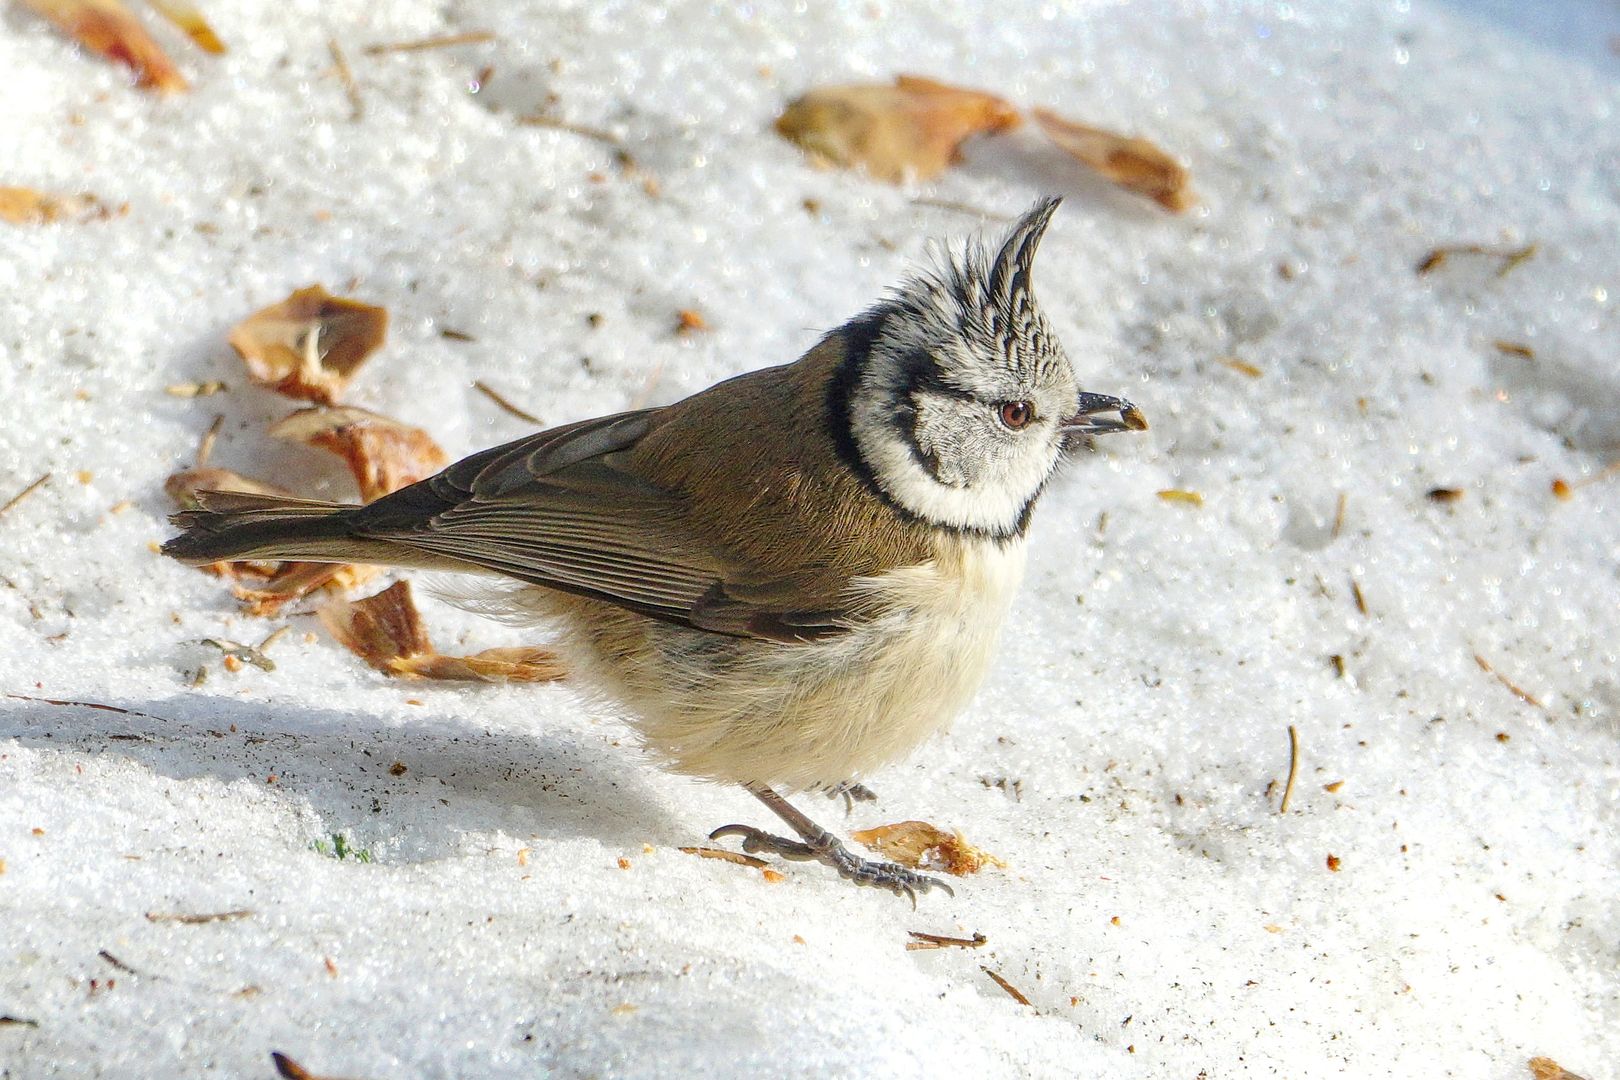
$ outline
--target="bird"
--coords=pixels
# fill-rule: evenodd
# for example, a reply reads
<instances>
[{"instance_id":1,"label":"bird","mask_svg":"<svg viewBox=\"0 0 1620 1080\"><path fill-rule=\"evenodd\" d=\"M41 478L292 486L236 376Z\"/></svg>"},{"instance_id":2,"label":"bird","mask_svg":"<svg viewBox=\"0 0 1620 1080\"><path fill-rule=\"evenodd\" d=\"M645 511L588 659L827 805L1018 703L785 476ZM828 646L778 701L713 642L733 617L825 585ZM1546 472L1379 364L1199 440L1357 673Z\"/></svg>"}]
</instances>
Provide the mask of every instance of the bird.
<instances>
[{"instance_id":1,"label":"bird","mask_svg":"<svg viewBox=\"0 0 1620 1080\"><path fill-rule=\"evenodd\" d=\"M948 885L915 869L857 855L788 800L786 793L871 798L863 779L914 749L959 712L977 691L1021 579L1033 509L1069 450L1096 435L1147 428L1142 412L1124 398L1083 391L1032 290L1033 257L1060 200L1047 197L1020 217L997 248L973 239L949 249L790 363L741 374L677 402L570 423L472 454L435 475L363 505L208 491L170 520L182 531L161 549L185 563L275 559L369 564L485 575L490 604L508 617L550 626L572 682L624 710L648 752L674 773L742 786L789 826L793 839L740 823L716 829L710 839L739 835L744 851L824 863L848 881L909 897Z\"/></svg>"}]
</instances>

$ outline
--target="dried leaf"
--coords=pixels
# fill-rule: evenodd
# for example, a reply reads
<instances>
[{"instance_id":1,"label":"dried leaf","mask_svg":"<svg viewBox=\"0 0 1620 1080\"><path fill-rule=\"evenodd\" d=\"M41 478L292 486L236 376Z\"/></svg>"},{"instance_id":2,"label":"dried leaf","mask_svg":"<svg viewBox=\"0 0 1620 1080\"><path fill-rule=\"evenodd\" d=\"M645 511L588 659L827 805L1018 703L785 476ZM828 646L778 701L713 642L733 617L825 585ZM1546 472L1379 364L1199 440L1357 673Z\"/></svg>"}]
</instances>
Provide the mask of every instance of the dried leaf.
<instances>
[{"instance_id":1,"label":"dried leaf","mask_svg":"<svg viewBox=\"0 0 1620 1080\"><path fill-rule=\"evenodd\" d=\"M1190 187L1188 170L1159 148L1144 138L1128 137L1068 120L1046 109L1037 108L1031 111L1038 125L1063 151L1115 184L1152 199L1170 211L1181 213L1197 203L1197 197Z\"/></svg>"},{"instance_id":2,"label":"dried leaf","mask_svg":"<svg viewBox=\"0 0 1620 1080\"><path fill-rule=\"evenodd\" d=\"M1545 1057L1536 1057L1529 1060L1527 1064L1535 1080L1584 1080L1582 1078L1564 1068L1552 1059Z\"/></svg>"},{"instance_id":3,"label":"dried leaf","mask_svg":"<svg viewBox=\"0 0 1620 1080\"><path fill-rule=\"evenodd\" d=\"M296 561L275 564L262 585L255 587L235 586L232 593L243 602L249 614L262 617L273 616L288 604L324 589L335 594L342 594L365 583L381 573L381 567L366 565L316 563ZM213 565L226 568L233 576L244 576L241 569L261 565L252 563L224 563Z\"/></svg>"},{"instance_id":4,"label":"dried leaf","mask_svg":"<svg viewBox=\"0 0 1620 1080\"><path fill-rule=\"evenodd\" d=\"M493 648L467 657L455 657L433 654L425 656L401 658L390 665L391 672L408 676L452 681L531 682L557 681L566 675L566 670L551 650L532 647Z\"/></svg>"},{"instance_id":5,"label":"dried leaf","mask_svg":"<svg viewBox=\"0 0 1620 1080\"><path fill-rule=\"evenodd\" d=\"M111 60L125 64L137 74L139 87L166 92L179 92L187 89L187 83L161 48L120 0L23 0L24 4L52 22L65 33L87 48Z\"/></svg>"},{"instance_id":6,"label":"dried leaf","mask_svg":"<svg viewBox=\"0 0 1620 1080\"><path fill-rule=\"evenodd\" d=\"M912 820L851 833L853 839L884 857L907 867L938 870L958 876L975 873L988 864L1005 868L1006 862L969 844L960 832L947 832L929 823Z\"/></svg>"},{"instance_id":7,"label":"dried leaf","mask_svg":"<svg viewBox=\"0 0 1620 1080\"><path fill-rule=\"evenodd\" d=\"M181 509L197 509L199 504L195 493L202 491L238 492L248 494L282 497L290 497L292 493L282 488L246 477L226 469L211 467L184 469L171 475L165 482L165 491Z\"/></svg>"},{"instance_id":8,"label":"dried leaf","mask_svg":"<svg viewBox=\"0 0 1620 1080\"><path fill-rule=\"evenodd\" d=\"M86 194L67 196L55 195L24 187L0 187L0 220L19 225L52 223L69 217L83 219L108 216L108 211L98 198Z\"/></svg>"},{"instance_id":9,"label":"dried leaf","mask_svg":"<svg viewBox=\"0 0 1620 1080\"><path fill-rule=\"evenodd\" d=\"M184 31L198 47L211 54L218 55L223 54L228 50L196 6L183 0L149 0L152 6L162 15Z\"/></svg>"},{"instance_id":10,"label":"dried leaf","mask_svg":"<svg viewBox=\"0 0 1620 1080\"><path fill-rule=\"evenodd\" d=\"M331 295L320 285L316 285L294 292L287 299L255 313L232 329L227 340L242 358L252 379L285 395L331 405L361 365L385 338L388 321L386 309Z\"/></svg>"},{"instance_id":11,"label":"dried leaf","mask_svg":"<svg viewBox=\"0 0 1620 1080\"><path fill-rule=\"evenodd\" d=\"M271 427L270 435L326 449L344 459L353 474L363 500L367 503L440 471L449 461L447 455L425 431L366 410L352 407L314 408L297 411Z\"/></svg>"},{"instance_id":12,"label":"dried leaf","mask_svg":"<svg viewBox=\"0 0 1620 1080\"><path fill-rule=\"evenodd\" d=\"M813 90L789 104L775 124L776 131L821 163L847 168L862 167L874 178L895 183L933 178L959 158L959 146L972 135L999 132L1017 127L1021 121L1018 111L1003 99L989 94L957 88L930 79L901 75L892 87L872 84L826 87Z\"/></svg>"},{"instance_id":13,"label":"dried leaf","mask_svg":"<svg viewBox=\"0 0 1620 1080\"><path fill-rule=\"evenodd\" d=\"M473 681L514 682L553 681L567 674L555 656L547 650L532 648L491 649L470 657L447 657L435 652L412 599L409 582L400 581L373 596L357 601L336 600L323 606L316 614L333 637L376 669L391 674L414 678Z\"/></svg>"}]
</instances>

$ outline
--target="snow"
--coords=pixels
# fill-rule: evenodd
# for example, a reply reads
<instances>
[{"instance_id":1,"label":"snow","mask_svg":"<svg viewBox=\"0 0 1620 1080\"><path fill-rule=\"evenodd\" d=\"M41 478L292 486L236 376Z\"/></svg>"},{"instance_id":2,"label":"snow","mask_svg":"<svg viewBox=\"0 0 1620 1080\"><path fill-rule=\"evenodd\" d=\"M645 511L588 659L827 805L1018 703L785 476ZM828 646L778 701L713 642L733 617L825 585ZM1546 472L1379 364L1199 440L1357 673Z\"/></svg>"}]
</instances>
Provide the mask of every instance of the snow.
<instances>
[{"instance_id":1,"label":"snow","mask_svg":"<svg viewBox=\"0 0 1620 1080\"><path fill-rule=\"evenodd\" d=\"M0 183L94 193L129 212L103 221L0 230L0 502L48 470L52 481L0 517L0 692L112 704L135 714L0 698L0 1017L0 1077L269 1075L271 1050L338 1076L1522 1076L1536 1054L1597 1080L1620 1061L1620 532L1616 477L1552 498L1620 456L1620 146L1614 66L1552 50L1577 34L1516 36L1467 7L1381 2L1052 4L1016 18L1002 5L445 4L211 0L204 8L233 51L210 60L161 31L196 86L185 98L150 98L14 4L0 16ZM1002 225L927 198L1010 217L1050 192L1068 194L1040 255L1037 289L1088 390L1130 395L1154 428L1106 440L1055 483L1036 515L1029 574L986 687L952 730L877 778L878 804L799 803L837 831L914 817L953 827L1009 863L909 905L793 863L782 880L678 851L730 820L770 824L746 794L671 777L639 759L626 724L560 689L399 683L365 668L302 614L267 622L242 615L219 581L153 555L169 507L161 485L223 412L215 463L337 497L349 492L334 460L263 435L290 404L247 385L223 334L241 316L315 281L390 309L392 334L346 400L427 427L454 454L524 433L471 386L480 378L553 423L683 396L730 374L792 358L919 262L926 240ZM1205 206L1183 219L1062 168L1028 131L914 192L810 168L768 129L776 109L808 85L928 73L1149 137L1186 159ZM527 641L524 633L424 600L427 623L446 651ZM202 637L255 641L285 622L272 671L225 672ZM1513 271L1466 254L1419 278L1423 253L1453 242L1537 248ZM514 122L539 108L622 137L657 198L597 138ZM491 29L496 43L373 58L365 43ZM907 930L988 938L981 950L905 951ZM365 107L355 120L327 48L338 37ZM1289 813L1277 813L1293 724L1302 757ZM228 394L181 400L163 387L211 378ZM146 917L234 911L250 915L198 925ZM709 332L675 334L681 308L703 312ZM1200 492L1201 508L1156 497L1170 488ZM980 967L1028 995L1019 1006Z\"/></svg>"}]
</instances>

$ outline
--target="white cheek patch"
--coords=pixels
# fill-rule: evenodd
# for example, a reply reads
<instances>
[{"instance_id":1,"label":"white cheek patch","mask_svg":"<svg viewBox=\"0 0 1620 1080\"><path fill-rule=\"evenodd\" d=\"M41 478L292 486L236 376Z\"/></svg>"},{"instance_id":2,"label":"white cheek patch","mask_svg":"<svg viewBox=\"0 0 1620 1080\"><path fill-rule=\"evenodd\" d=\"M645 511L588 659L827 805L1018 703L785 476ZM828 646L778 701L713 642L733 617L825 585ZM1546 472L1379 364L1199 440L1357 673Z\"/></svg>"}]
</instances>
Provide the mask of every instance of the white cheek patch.
<instances>
[{"instance_id":1,"label":"white cheek patch","mask_svg":"<svg viewBox=\"0 0 1620 1080\"><path fill-rule=\"evenodd\" d=\"M936 479L918 460L908 439L898 431L883 405L867 396L851 406L851 432L856 448L881 490L902 509L936 525L1007 535L1018 531L1027 503L1038 494L1055 462L1055 455L1041 454L1033 444L1028 452L996 465L996 475L972 486L955 486Z\"/></svg>"}]
</instances>

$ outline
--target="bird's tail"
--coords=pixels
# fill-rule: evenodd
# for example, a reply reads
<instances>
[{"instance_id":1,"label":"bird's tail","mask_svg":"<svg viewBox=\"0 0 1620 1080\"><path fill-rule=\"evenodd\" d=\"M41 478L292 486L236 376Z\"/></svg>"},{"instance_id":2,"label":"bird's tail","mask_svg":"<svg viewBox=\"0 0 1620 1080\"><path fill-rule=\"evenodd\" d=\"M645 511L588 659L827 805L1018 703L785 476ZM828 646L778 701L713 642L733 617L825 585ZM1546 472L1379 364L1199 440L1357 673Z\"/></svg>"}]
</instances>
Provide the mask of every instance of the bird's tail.
<instances>
[{"instance_id":1,"label":"bird's tail","mask_svg":"<svg viewBox=\"0 0 1620 1080\"><path fill-rule=\"evenodd\" d=\"M402 550L391 542L355 536L348 515L361 507L349 504L231 492L196 492L198 507L171 515L171 523L184 531L164 544L161 553L193 565L226 560L293 560L318 562L397 563L407 561Z\"/></svg>"}]
</instances>

